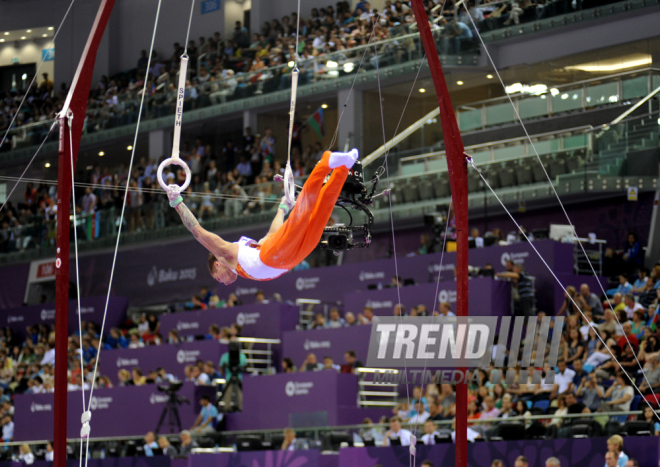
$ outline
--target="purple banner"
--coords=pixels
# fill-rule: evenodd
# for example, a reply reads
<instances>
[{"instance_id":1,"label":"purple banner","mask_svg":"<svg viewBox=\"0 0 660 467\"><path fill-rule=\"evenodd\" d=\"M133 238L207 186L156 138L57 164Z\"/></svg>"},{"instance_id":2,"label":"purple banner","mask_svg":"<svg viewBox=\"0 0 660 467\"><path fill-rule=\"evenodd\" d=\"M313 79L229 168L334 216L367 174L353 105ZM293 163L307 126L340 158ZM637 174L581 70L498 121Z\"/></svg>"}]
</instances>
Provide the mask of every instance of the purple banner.
<instances>
[{"instance_id":1,"label":"purple banner","mask_svg":"<svg viewBox=\"0 0 660 467\"><path fill-rule=\"evenodd\" d=\"M547 458L555 456L559 459L561 466L600 467L605 466L604 456L607 451L607 438L603 438L536 440L468 443L468 465L472 467L490 467L493 460L498 459L506 466L513 466L517 457L523 455L527 458L530 466L543 467ZM368 447L364 448L347 448L339 451L339 466L373 467L377 465L384 467L398 467L409 465L409 451L407 447ZM638 461L640 467L656 467L658 463L658 437L625 437L624 452ZM452 443L428 446L418 444L416 459L419 466L424 460L429 460L436 466L455 465L455 447Z\"/></svg>"},{"instance_id":2,"label":"purple banner","mask_svg":"<svg viewBox=\"0 0 660 467\"><path fill-rule=\"evenodd\" d=\"M146 432L155 430L168 398L166 394L159 392L155 384L142 386L120 387L95 390L91 402L92 417L91 426L91 437L143 436ZM14 396L15 408L15 441L44 440L53 438L53 416L54 394L24 394ZM193 424L197 415L196 410L198 400L201 395L213 392L213 388L206 386L202 387L196 386L192 383L185 383L178 394L187 398L192 404L183 404L178 408L183 429L190 428ZM81 396L79 392L68 392L67 438L80 438L80 417L83 412ZM161 433L169 433L167 422L161 429Z\"/></svg>"},{"instance_id":3,"label":"purple banner","mask_svg":"<svg viewBox=\"0 0 660 467\"><path fill-rule=\"evenodd\" d=\"M207 252L195 240L187 239L176 242L122 249L118 254L112 293L130 298L131 305L138 306L189 300L201 285L206 285L223 297L235 291L245 303L253 303L256 290L263 289L268 297L278 292L286 301L301 298L315 298L334 303L342 298L335 293L338 289L347 292L366 289L368 285L389 284L395 274L394 259L386 259L289 273L274 281L257 282L239 278L233 286L226 287L213 280L206 269ZM538 299L554 303L552 280L548 271L529 244L521 243L503 247L497 246L469 250L469 264L480 267L491 262L497 271L502 271L507 259L524 264L527 272L537 278ZM106 294L112 263L112 254L104 253L80 257L81 296L86 297ZM430 255L403 257L398 258L399 274L404 278L412 278L418 283L434 282L439 268L440 253ZM573 273L573 246L548 240L541 240L533 243L554 272L569 274ZM0 297L0 306L16 303L18 290L24 293L28 267L22 272L11 266L3 270L7 280L2 287L11 292L5 300ZM451 281L456 260L456 253L446 253L443 260L442 279ZM238 239L237 234L226 236L230 241ZM320 284L333 284L329 288Z\"/></svg>"},{"instance_id":4,"label":"purple banner","mask_svg":"<svg viewBox=\"0 0 660 467\"><path fill-rule=\"evenodd\" d=\"M251 301L257 289L265 290L267 297L278 292L287 300L294 300L298 298L314 298L329 302L338 302L337 290L348 292L362 290L366 290L369 285L388 285L395 274L395 267L393 258L363 263L351 263L336 267L321 268L298 272L291 272L274 281L257 283L238 280L234 291L246 302ZM469 253L469 265L481 267L488 263L492 264L497 272L505 271L504 266L508 260L524 265L526 272L536 277L537 300L553 303L554 295L553 280L547 268L528 243L521 243L508 246L495 246L479 249L471 249ZM398 258L398 274L405 279L413 279L417 284L436 283L438 273L441 268L441 280L449 281L453 280L456 261L456 253L446 253L440 268L441 255L437 253L428 255L403 257ZM573 273L573 246L549 240L541 240L533 243L553 271L568 274Z\"/></svg>"},{"instance_id":5,"label":"purple banner","mask_svg":"<svg viewBox=\"0 0 660 467\"><path fill-rule=\"evenodd\" d=\"M168 456L148 457L143 456L139 457L132 457L112 458L100 459L86 458L87 467L169 467L175 463ZM35 460L30 467L53 467L53 462L40 460ZM66 467L80 467L80 460L77 459L66 459ZM8 462L0 462L0 467L16 467L18 463ZM187 467L187 459L185 462Z\"/></svg>"},{"instance_id":6,"label":"purple banner","mask_svg":"<svg viewBox=\"0 0 660 467\"><path fill-rule=\"evenodd\" d=\"M349 350L354 350L359 361L366 362L371 329L370 324L336 329L323 329L304 331L292 331L283 333L282 356L292 358L296 366L300 365L309 353L314 353L320 363L324 356L330 356L336 364L340 365L344 364L344 353Z\"/></svg>"},{"instance_id":7,"label":"purple banner","mask_svg":"<svg viewBox=\"0 0 660 467\"><path fill-rule=\"evenodd\" d=\"M144 348L132 349L102 350L99 363L100 373L109 377L113 383L118 384L118 372L122 369L132 370L134 368L140 368L145 376L148 371L162 367L168 372L184 381L184 368L188 365L194 365L197 360L210 360L217 366L219 362L221 355L227 351L227 345L221 344L215 340L204 340L172 345L165 344L157 346L148 346Z\"/></svg>"},{"instance_id":8,"label":"purple banner","mask_svg":"<svg viewBox=\"0 0 660 467\"><path fill-rule=\"evenodd\" d=\"M242 337L281 338L282 332L295 329L298 322L299 312L298 307L277 303L271 304L259 304L221 309L213 309L176 313L162 316L160 322L161 335L166 336L169 331L173 329L177 330L180 336L201 335L207 334L210 325L216 324L222 327L237 323L243 327L242 332Z\"/></svg>"},{"instance_id":9,"label":"purple banner","mask_svg":"<svg viewBox=\"0 0 660 467\"><path fill-rule=\"evenodd\" d=\"M339 456L333 455L329 456L323 455L317 450L307 450L289 451L273 450L271 451L249 451L228 453L210 454L197 454L189 457L187 467L235 467L239 466L260 467L296 467L300 466L309 467L336 467ZM321 462L322 458L326 458L332 456L334 463L329 464Z\"/></svg>"},{"instance_id":10,"label":"purple banner","mask_svg":"<svg viewBox=\"0 0 660 467\"><path fill-rule=\"evenodd\" d=\"M10 327L16 333L23 335L26 327L36 324L42 324L49 325L55 322L55 303L32 305L3 311L2 325ZM81 321L92 321L100 327L102 323L106 300L105 296L81 298ZM128 303L128 299L124 297L111 296L108 305L106 321L106 329L120 325L125 320ZM77 300L69 300L69 334L78 330L78 307Z\"/></svg>"},{"instance_id":11,"label":"purple banner","mask_svg":"<svg viewBox=\"0 0 660 467\"><path fill-rule=\"evenodd\" d=\"M434 283L403 287L398 290L394 288L354 292L345 294L344 303L344 310L360 314L365 306L372 306L375 314L391 316L400 294L402 304L406 306L406 312L412 307L422 304L426 306L429 311L438 309L439 302L449 302L455 312L456 294L456 281L443 281L438 284ZM511 316L511 286L509 282L485 278L475 278L469 282L469 314L475 316ZM438 292L436 298L436 288Z\"/></svg>"},{"instance_id":12,"label":"purple banner","mask_svg":"<svg viewBox=\"0 0 660 467\"><path fill-rule=\"evenodd\" d=\"M363 409L357 408L358 377L354 374L340 373L331 370L325 371L256 376L243 379L243 391L244 403L243 412L228 414L226 430L278 429L288 427L335 426L361 423L365 416L377 417L391 412L386 410Z\"/></svg>"}]
</instances>

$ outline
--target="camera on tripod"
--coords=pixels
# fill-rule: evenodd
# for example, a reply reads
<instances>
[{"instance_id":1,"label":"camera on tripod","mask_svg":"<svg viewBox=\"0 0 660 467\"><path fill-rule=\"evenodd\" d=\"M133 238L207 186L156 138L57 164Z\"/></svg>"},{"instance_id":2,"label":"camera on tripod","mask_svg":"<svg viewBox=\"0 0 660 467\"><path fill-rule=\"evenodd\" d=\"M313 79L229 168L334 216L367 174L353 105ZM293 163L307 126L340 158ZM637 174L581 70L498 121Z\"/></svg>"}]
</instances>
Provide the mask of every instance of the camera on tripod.
<instances>
[{"instance_id":1,"label":"camera on tripod","mask_svg":"<svg viewBox=\"0 0 660 467\"><path fill-rule=\"evenodd\" d=\"M442 246L444 234L448 224L448 218L449 206L445 205L437 205L435 212L424 214L423 219L424 225L430 227L433 233L432 247L437 245Z\"/></svg>"},{"instance_id":2,"label":"camera on tripod","mask_svg":"<svg viewBox=\"0 0 660 467\"><path fill-rule=\"evenodd\" d=\"M181 423L178 408L181 405L185 403L190 405L190 401L185 397L176 393L183 387L183 381L174 381L167 385L158 385L156 389L168 395L168 399L162 413L155 431L156 433L160 432L161 427L167 417L170 428L170 433L177 433L181 431Z\"/></svg>"},{"instance_id":3,"label":"camera on tripod","mask_svg":"<svg viewBox=\"0 0 660 467\"><path fill-rule=\"evenodd\" d=\"M240 376L245 371L245 367L241 363L241 344L237 341L230 341L228 347L228 355L227 362L223 363L221 367L226 377L226 381L222 397L224 401L224 408L225 412L242 411L242 384Z\"/></svg>"}]
</instances>

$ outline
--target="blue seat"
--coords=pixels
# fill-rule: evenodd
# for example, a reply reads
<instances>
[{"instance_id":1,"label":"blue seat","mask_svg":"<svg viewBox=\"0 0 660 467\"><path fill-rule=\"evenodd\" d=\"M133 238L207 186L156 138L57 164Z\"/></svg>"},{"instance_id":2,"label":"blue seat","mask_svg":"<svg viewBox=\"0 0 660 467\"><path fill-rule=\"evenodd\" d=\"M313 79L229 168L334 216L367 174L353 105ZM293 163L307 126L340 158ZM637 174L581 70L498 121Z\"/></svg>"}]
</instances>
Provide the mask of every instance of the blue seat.
<instances>
[{"instance_id":1,"label":"blue seat","mask_svg":"<svg viewBox=\"0 0 660 467\"><path fill-rule=\"evenodd\" d=\"M631 412L632 411L634 411L638 410L638 406L641 400L642 400L642 396L640 395L635 395L632 400L630 407Z\"/></svg>"},{"instance_id":2,"label":"blue seat","mask_svg":"<svg viewBox=\"0 0 660 467\"><path fill-rule=\"evenodd\" d=\"M550 401L548 400L537 400L533 405L533 407L541 409L545 413L550 404Z\"/></svg>"}]
</instances>

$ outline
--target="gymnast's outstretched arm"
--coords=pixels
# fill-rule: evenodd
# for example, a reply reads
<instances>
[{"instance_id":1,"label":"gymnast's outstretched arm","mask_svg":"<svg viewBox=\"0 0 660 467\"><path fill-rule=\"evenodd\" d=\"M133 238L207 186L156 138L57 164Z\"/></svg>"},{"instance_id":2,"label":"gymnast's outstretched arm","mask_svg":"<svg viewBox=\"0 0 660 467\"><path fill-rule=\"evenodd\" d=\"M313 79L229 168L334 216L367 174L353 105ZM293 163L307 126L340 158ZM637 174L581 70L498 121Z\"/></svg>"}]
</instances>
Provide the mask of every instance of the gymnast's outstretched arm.
<instances>
[{"instance_id":1,"label":"gymnast's outstretched arm","mask_svg":"<svg viewBox=\"0 0 660 467\"><path fill-rule=\"evenodd\" d=\"M181 200L174 207L178 214L179 214L184 225L193 235L197 241L203 245L208 251L212 253L218 258L223 257L228 260L236 258L237 254L238 246L224 240L217 235L208 231L201 226L193 214Z\"/></svg>"}]
</instances>

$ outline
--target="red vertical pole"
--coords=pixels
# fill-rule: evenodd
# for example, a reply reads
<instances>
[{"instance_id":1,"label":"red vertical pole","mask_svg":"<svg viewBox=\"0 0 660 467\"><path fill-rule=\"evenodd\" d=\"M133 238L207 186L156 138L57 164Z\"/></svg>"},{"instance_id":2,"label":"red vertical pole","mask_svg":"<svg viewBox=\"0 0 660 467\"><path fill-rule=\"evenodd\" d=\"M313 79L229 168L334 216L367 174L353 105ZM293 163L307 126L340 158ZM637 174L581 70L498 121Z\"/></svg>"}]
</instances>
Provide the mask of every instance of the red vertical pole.
<instances>
[{"instance_id":1,"label":"red vertical pole","mask_svg":"<svg viewBox=\"0 0 660 467\"><path fill-rule=\"evenodd\" d=\"M97 51L116 0L102 0L62 111L59 118L58 192L56 274L56 306L54 424L54 467L66 467L67 413L68 323L69 311L69 268L70 212L72 180L72 162L75 169L82 132ZM71 128L66 116L69 112L72 116Z\"/></svg>"},{"instance_id":2,"label":"red vertical pole","mask_svg":"<svg viewBox=\"0 0 660 467\"><path fill-rule=\"evenodd\" d=\"M455 219L457 242L457 316L468 316L468 217L467 162L465 158L463 144L453 108L426 12L422 0L412 0L412 6L436 91L438 100L447 160ZM456 442L455 467L467 467L467 382L457 384L456 401ZM466 369L462 368L463 373L466 374Z\"/></svg>"},{"instance_id":3,"label":"red vertical pole","mask_svg":"<svg viewBox=\"0 0 660 467\"><path fill-rule=\"evenodd\" d=\"M57 216L56 288L55 371L54 389L55 393L54 416L54 467L66 467L67 390L68 347L69 285L69 256L71 181L71 166L70 151L70 144L68 136L68 125L65 118L60 118L59 125L58 193Z\"/></svg>"}]
</instances>

